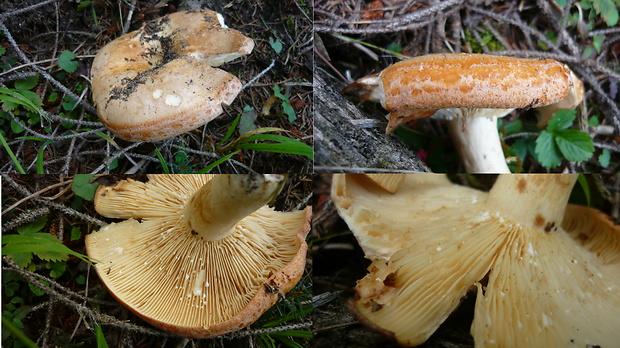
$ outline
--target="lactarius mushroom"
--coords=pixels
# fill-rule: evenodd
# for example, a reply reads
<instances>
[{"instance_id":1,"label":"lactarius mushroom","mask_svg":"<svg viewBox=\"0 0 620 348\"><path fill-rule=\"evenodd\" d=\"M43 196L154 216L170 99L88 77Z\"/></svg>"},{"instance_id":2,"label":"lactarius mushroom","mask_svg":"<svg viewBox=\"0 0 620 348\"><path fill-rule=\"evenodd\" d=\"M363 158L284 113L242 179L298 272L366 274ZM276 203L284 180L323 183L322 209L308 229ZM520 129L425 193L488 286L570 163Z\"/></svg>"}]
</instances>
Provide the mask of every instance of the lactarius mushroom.
<instances>
[{"instance_id":1,"label":"lactarius mushroom","mask_svg":"<svg viewBox=\"0 0 620 348\"><path fill-rule=\"evenodd\" d=\"M230 105L242 88L239 78L215 67L252 52L254 42L237 31L226 27L220 14L212 11L201 10L174 13L144 24L142 28L122 36L103 47L94 58L91 72L93 96L101 122L114 134L128 141L153 141L166 139L197 128L223 113L222 105Z\"/></svg>"},{"instance_id":2,"label":"lactarius mushroom","mask_svg":"<svg viewBox=\"0 0 620 348\"><path fill-rule=\"evenodd\" d=\"M407 176L395 193L389 193L372 182L356 176L338 176L333 194L340 213L353 215L358 224L348 223L355 235L368 235L384 224L386 236L396 226L405 223L390 240L399 246L379 255L370 254L369 274L358 282L356 299L351 306L361 321L396 339L400 344L411 346L422 344L457 307L472 287L477 293L475 312L471 332L477 347L614 347L620 339L620 229L593 209L566 205L577 175L500 175L489 193L457 186L440 177L419 174ZM389 207L399 211L402 218L389 224L396 214L391 212ZM456 194L452 197L446 194L451 187ZM407 204L397 208L398 204L406 200ZM375 243L379 238L366 243Z\"/></svg>"},{"instance_id":3,"label":"lactarius mushroom","mask_svg":"<svg viewBox=\"0 0 620 348\"><path fill-rule=\"evenodd\" d=\"M279 192L284 175L151 175L146 183L130 180L122 181L112 186L98 188L95 200L95 208L101 215L128 220L108 225L86 237L87 254L98 262L96 266L97 273L112 295L120 302L146 321L168 332L192 338L210 337L234 331L250 325L298 282L304 270L307 247L305 237L309 230L310 208L292 212L277 212L266 205Z\"/></svg>"},{"instance_id":4,"label":"lactarius mushroom","mask_svg":"<svg viewBox=\"0 0 620 348\"><path fill-rule=\"evenodd\" d=\"M533 108L551 104L566 98L572 86L570 69L555 60L525 59L478 54L433 54L405 60L392 65L380 73L363 78L351 84L351 88L361 94L361 99L379 102L389 112L387 134L403 123L428 116L449 120L449 129L466 171L476 173L509 173L497 130L497 118L505 116L516 108Z\"/></svg>"}]
</instances>

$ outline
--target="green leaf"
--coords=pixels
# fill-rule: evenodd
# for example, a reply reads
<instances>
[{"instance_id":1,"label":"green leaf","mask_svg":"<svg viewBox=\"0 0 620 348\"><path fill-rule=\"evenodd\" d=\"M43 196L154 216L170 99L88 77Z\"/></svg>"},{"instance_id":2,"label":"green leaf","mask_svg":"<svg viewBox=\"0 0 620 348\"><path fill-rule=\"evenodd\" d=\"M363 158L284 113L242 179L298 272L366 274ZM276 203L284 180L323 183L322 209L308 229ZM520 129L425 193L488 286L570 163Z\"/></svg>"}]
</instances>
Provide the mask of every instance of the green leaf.
<instances>
[{"instance_id":1,"label":"green leaf","mask_svg":"<svg viewBox=\"0 0 620 348\"><path fill-rule=\"evenodd\" d=\"M72 185L72 191L77 195L89 201L93 201L95 193L99 184L95 182L91 183L95 176L91 174L75 174Z\"/></svg>"},{"instance_id":2,"label":"green leaf","mask_svg":"<svg viewBox=\"0 0 620 348\"><path fill-rule=\"evenodd\" d=\"M31 283L28 283L28 285L31 291L37 296L41 296L45 295L45 292L37 287ZM45 281L41 280L38 280L42 283L46 285L49 285L49 283Z\"/></svg>"},{"instance_id":3,"label":"green leaf","mask_svg":"<svg viewBox=\"0 0 620 348\"><path fill-rule=\"evenodd\" d=\"M594 35L592 45L600 55L601 52L601 46L604 40L605 36L603 35Z\"/></svg>"},{"instance_id":4,"label":"green leaf","mask_svg":"<svg viewBox=\"0 0 620 348\"><path fill-rule=\"evenodd\" d=\"M89 0L85 0L87 1L82 1L78 4L77 9L78 11L82 11L88 8L89 5L90 7L91 1Z\"/></svg>"},{"instance_id":5,"label":"green leaf","mask_svg":"<svg viewBox=\"0 0 620 348\"><path fill-rule=\"evenodd\" d=\"M291 123L292 123L297 119L296 114L294 109L290 104L289 102L283 102L283 110L288 117L288 121Z\"/></svg>"},{"instance_id":6,"label":"green leaf","mask_svg":"<svg viewBox=\"0 0 620 348\"><path fill-rule=\"evenodd\" d=\"M77 100L68 95L66 95L61 105L65 111L71 111L75 108L77 104Z\"/></svg>"},{"instance_id":7,"label":"green leaf","mask_svg":"<svg viewBox=\"0 0 620 348\"><path fill-rule=\"evenodd\" d=\"M255 122L257 115L253 107L246 105L241 115L239 123L239 134L243 134L253 130L257 128Z\"/></svg>"},{"instance_id":8,"label":"green leaf","mask_svg":"<svg viewBox=\"0 0 620 348\"><path fill-rule=\"evenodd\" d=\"M161 165L162 165L162 170L164 174L171 174L170 170L163 156L158 148L156 146L155 151L155 152Z\"/></svg>"},{"instance_id":9,"label":"green leaf","mask_svg":"<svg viewBox=\"0 0 620 348\"><path fill-rule=\"evenodd\" d=\"M399 42L394 41L387 46L386 50L392 52L397 55L402 54L403 50L402 46L398 43Z\"/></svg>"},{"instance_id":10,"label":"green leaf","mask_svg":"<svg viewBox=\"0 0 620 348\"><path fill-rule=\"evenodd\" d=\"M225 156L210 164L206 167L201 170L197 171L197 174L203 174L208 173L215 168L215 167L231 158L233 156L240 152L240 149L236 151L231 153Z\"/></svg>"},{"instance_id":11,"label":"green leaf","mask_svg":"<svg viewBox=\"0 0 620 348\"><path fill-rule=\"evenodd\" d=\"M258 151L293 154L305 156L313 160L313 148L304 143L284 136L271 134L255 134L244 139L244 141L237 144L236 147ZM277 143L249 143L253 141L264 141L262 140L274 141Z\"/></svg>"},{"instance_id":12,"label":"green leaf","mask_svg":"<svg viewBox=\"0 0 620 348\"><path fill-rule=\"evenodd\" d=\"M555 141L559 149L566 159L573 162L577 162L586 161L591 158L594 151L594 145L592 140L588 134L579 130L569 129L559 131L555 132Z\"/></svg>"},{"instance_id":13,"label":"green leaf","mask_svg":"<svg viewBox=\"0 0 620 348\"><path fill-rule=\"evenodd\" d=\"M70 240L72 241L79 240L81 237L81 229L78 227L72 227L71 231L71 235Z\"/></svg>"},{"instance_id":14,"label":"green leaf","mask_svg":"<svg viewBox=\"0 0 620 348\"><path fill-rule=\"evenodd\" d=\"M17 134L21 133L26 129L22 127L22 125L17 122L16 122L13 120L12 119L10 123L11 129L15 134Z\"/></svg>"},{"instance_id":15,"label":"green leaf","mask_svg":"<svg viewBox=\"0 0 620 348\"><path fill-rule=\"evenodd\" d=\"M600 14L606 22L607 26L611 27L615 26L618 22L618 17L619 17L617 8L614 4L612 0L592 0L592 4L597 14Z\"/></svg>"},{"instance_id":16,"label":"green leaf","mask_svg":"<svg viewBox=\"0 0 620 348\"><path fill-rule=\"evenodd\" d=\"M26 174L25 170L23 168L19 162L19 161L9 146L4 137L2 132L0 132L0 141L2 144L7 153L13 162L17 170L20 174Z\"/></svg>"},{"instance_id":17,"label":"green leaf","mask_svg":"<svg viewBox=\"0 0 620 348\"><path fill-rule=\"evenodd\" d=\"M278 85L274 85L273 89L274 91L274 95L280 99L282 100L283 111L287 114L289 122L293 123L296 119L294 108L290 105L290 101L288 97L282 94L280 89Z\"/></svg>"},{"instance_id":18,"label":"green leaf","mask_svg":"<svg viewBox=\"0 0 620 348\"><path fill-rule=\"evenodd\" d=\"M74 53L68 50L64 50L61 54L58 59L58 65L64 70L69 73L72 73L76 71L78 64L78 62L73 60L76 58L76 57Z\"/></svg>"},{"instance_id":19,"label":"green leaf","mask_svg":"<svg viewBox=\"0 0 620 348\"><path fill-rule=\"evenodd\" d=\"M26 79L20 80L15 81L15 88L21 91L22 92L26 90L29 90L35 87L38 83L38 75L34 75Z\"/></svg>"},{"instance_id":20,"label":"green leaf","mask_svg":"<svg viewBox=\"0 0 620 348\"><path fill-rule=\"evenodd\" d=\"M45 261L64 261L71 255L78 257L84 261L88 262L89 258L72 250L67 247L56 237L48 233L34 233L29 235L5 235L2 239L2 244L6 244L2 249L2 255L9 255L15 260L14 256L25 253L33 253Z\"/></svg>"},{"instance_id":21,"label":"green leaf","mask_svg":"<svg viewBox=\"0 0 620 348\"><path fill-rule=\"evenodd\" d=\"M565 0L554 0L560 7L564 8L566 5L567 1Z\"/></svg>"},{"instance_id":22,"label":"green leaf","mask_svg":"<svg viewBox=\"0 0 620 348\"><path fill-rule=\"evenodd\" d=\"M222 146L222 144L228 140L232 135L238 124L241 116L241 114L239 114L233 121L230 125L224 137L217 146L218 148Z\"/></svg>"},{"instance_id":23,"label":"green leaf","mask_svg":"<svg viewBox=\"0 0 620 348\"><path fill-rule=\"evenodd\" d=\"M108 348L108 344L107 343L104 335L100 325L99 326L98 324L94 326L94 328L96 336L97 347L100 348Z\"/></svg>"},{"instance_id":24,"label":"green leaf","mask_svg":"<svg viewBox=\"0 0 620 348\"><path fill-rule=\"evenodd\" d=\"M600 123L598 116L594 115L588 119L588 126L591 127L595 127L599 125Z\"/></svg>"},{"instance_id":25,"label":"green leaf","mask_svg":"<svg viewBox=\"0 0 620 348\"><path fill-rule=\"evenodd\" d=\"M584 175L580 174L578 177L578 182L580 186L581 187L585 197L586 198L587 206L590 206L591 198L590 189L587 180Z\"/></svg>"},{"instance_id":26,"label":"green leaf","mask_svg":"<svg viewBox=\"0 0 620 348\"><path fill-rule=\"evenodd\" d=\"M49 216L45 215L38 218L32 222L18 226L17 229L18 233L22 235L31 235L39 231L44 228L48 220L48 217Z\"/></svg>"},{"instance_id":27,"label":"green leaf","mask_svg":"<svg viewBox=\"0 0 620 348\"><path fill-rule=\"evenodd\" d=\"M541 132L540 136L537 138L535 152L538 156L538 160L542 166L548 168L552 168L558 166L561 162L562 158L561 153L559 149L554 140L553 134L545 130L546 131Z\"/></svg>"},{"instance_id":28,"label":"green leaf","mask_svg":"<svg viewBox=\"0 0 620 348\"><path fill-rule=\"evenodd\" d=\"M604 168L608 167L610 163L610 151L607 149L603 149L601 154L599 155L598 160L601 166Z\"/></svg>"},{"instance_id":29,"label":"green leaf","mask_svg":"<svg viewBox=\"0 0 620 348\"><path fill-rule=\"evenodd\" d=\"M561 130L569 128L573 123L576 117L576 109L571 109L569 110L560 110L555 113L552 117L548 124L547 129L548 131L553 133L557 130Z\"/></svg>"},{"instance_id":30,"label":"green leaf","mask_svg":"<svg viewBox=\"0 0 620 348\"><path fill-rule=\"evenodd\" d=\"M37 174L45 174L44 168L43 165L43 159L45 151L45 148L53 142L49 141L50 140L44 142L38 151L37 157L36 160L36 166Z\"/></svg>"},{"instance_id":31,"label":"green leaf","mask_svg":"<svg viewBox=\"0 0 620 348\"><path fill-rule=\"evenodd\" d=\"M510 122L505 124L504 127L507 136L508 135L518 133L522 131L523 127L521 120L516 120L512 122Z\"/></svg>"},{"instance_id":32,"label":"green leaf","mask_svg":"<svg viewBox=\"0 0 620 348\"><path fill-rule=\"evenodd\" d=\"M269 42L272 48L277 54L281 53L283 47L282 43L277 39L272 38L274 37L270 37L269 40Z\"/></svg>"},{"instance_id":33,"label":"green leaf","mask_svg":"<svg viewBox=\"0 0 620 348\"><path fill-rule=\"evenodd\" d=\"M54 278L59 278L65 272L67 267L66 263L62 262L49 262L47 263L46 264L46 268L50 270L50 276Z\"/></svg>"},{"instance_id":34,"label":"green leaf","mask_svg":"<svg viewBox=\"0 0 620 348\"><path fill-rule=\"evenodd\" d=\"M10 319L3 314L2 317L2 325L4 329L8 332L22 344L26 347L31 348L36 348L38 347L35 342L32 341L27 335L23 333L17 325L18 325L15 321ZM23 324L22 327L23 329ZM13 345L16 346L18 345Z\"/></svg>"}]
</instances>

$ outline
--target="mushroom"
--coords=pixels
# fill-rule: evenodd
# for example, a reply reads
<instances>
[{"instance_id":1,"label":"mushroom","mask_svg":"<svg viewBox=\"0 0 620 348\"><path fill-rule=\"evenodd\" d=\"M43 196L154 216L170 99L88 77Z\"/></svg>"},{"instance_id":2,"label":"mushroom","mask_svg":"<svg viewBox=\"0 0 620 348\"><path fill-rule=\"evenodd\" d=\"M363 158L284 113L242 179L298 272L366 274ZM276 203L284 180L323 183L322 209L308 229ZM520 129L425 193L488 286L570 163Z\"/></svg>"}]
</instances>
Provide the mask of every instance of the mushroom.
<instances>
[{"instance_id":1,"label":"mushroom","mask_svg":"<svg viewBox=\"0 0 620 348\"><path fill-rule=\"evenodd\" d=\"M546 126L556 112L560 110L567 110L575 108L583 101L584 93L584 89L583 82L576 77L571 70L571 76L572 86L568 93L567 97L553 104L537 108L538 114L538 127L542 127Z\"/></svg>"},{"instance_id":2,"label":"mushroom","mask_svg":"<svg viewBox=\"0 0 620 348\"><path fill-rule=\"evenodd\" d=\"M174 13L144 24L141 29L122 36L104 46L96 55L91 70L93 97L100 120L112 133L128 141L155 141L169 138L197 128L223 113L222 104L230 105L242 88L239 78L215 67L252 52L254 41L235 30L227 28L220 14L212 11L202 10Z\"/></svg>"},{"instance_id":3,"label":"mushroom","mask_svg":"<svg viewBox=\"0 0 620 348\"><path fill-rule=\"evenodd\" d=\"M128 220L118 223L112 223L86 237L87 254L98 262L95 267L100 278L115 298L145 321L168 332L192 338L212 337L238 330L251 324L297 283L304 271L307 246L305 239L310 227L311 208L292 212L278 212L265 205L279 193L285 176L281 175L149 175L149 181L145 183L129 179L108 187L99 187L95 199L95 208L101 215Z\"/></svg>"},{"instance_id":4,"label":"mushroom","mask_svg":"<svg viewBox=\"0 0 620 348\"><path fill-rule=\"evenodd\" d=\"M477 293L475 313L471 330L476 346L503 347L558 347L615 346L620 338L620 229L601 213L589 208L566 205L577 175L500 175L489 193L452 184L445 177L426 174L408 175L393 194L363 177L350 175L339 175L334 178L332 192L334 202L358 239L365 240L367 255L373 262L368 268L369 274L356 285L357 295L350 308L362 322L397 340L399 344L410 346L422 344L457 307L469 290L474 288ZM389 249L380 244L386 238L396 247Z\"/></svg>"},{"instance_id":5,"label":"mushroom","mask_svg":"<svg viewBox=\"0 0 620 348\"><path fill-rule=\"evenodd\" d=\"M358 80L349 86L360 95L362 101L368 100L380 103L389 112L387 134L407 121L431 116L449 121L449 129L466 171L476 173L510 173L502 149L497 129L497 118L505 116L516 108L528 108L548 105L566 98L572 85L570 69L555 60L525 59L478 54L430 54L401 61L376 74Z\"/></svg>"}]
</instances>

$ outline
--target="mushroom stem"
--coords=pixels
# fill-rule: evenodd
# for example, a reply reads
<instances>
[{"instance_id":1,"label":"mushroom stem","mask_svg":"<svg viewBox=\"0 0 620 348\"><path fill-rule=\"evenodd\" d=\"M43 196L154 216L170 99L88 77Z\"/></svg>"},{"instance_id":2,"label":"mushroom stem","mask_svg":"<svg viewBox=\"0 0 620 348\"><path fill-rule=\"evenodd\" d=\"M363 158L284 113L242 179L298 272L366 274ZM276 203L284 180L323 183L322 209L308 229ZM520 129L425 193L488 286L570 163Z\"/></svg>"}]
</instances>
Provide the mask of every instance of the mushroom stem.
<instances>
[{"instance_id":1,"label":"mushroom stem","mask_svg":"<svg viewBox=\"0 0 620 348\"><path fill-rule=\"evenodd\" d=\"M449 130L456 148L459 153L462 162L465 168L468 173L510 173L502 148L501 143L497 129L497 117L456 117L449 121Z\"/></svg>"},{"instance_id":2,"label":"mushroom stem","mask_svg":"<svg viewBox=\"0 0 620 348\"><path fill-rule=\"evenodd\" d=\"M184 217L192 231L207 241L213 241L222 239L234 232L235 226L239 221L268 203L279 193L283 185L285 176L272 174L261 175L251 174L249 175L217 175L196 192L187 203L184 209Z\"/></svg>"},{"instance_id":3,"label":"mushroom stem","mask_svg":"<svg viewBox=\"0 0 620 348\"><path fill-rule=\"evenodd\" d=\"M500 175L489 194L488 206L492 207L506 216L527 225L546 232L551 232L556 230L562 222L567 203L574 185L579 174L546 175L548 174L532 175L512 174L514 175Z\"/></svg>"}]
</instances>

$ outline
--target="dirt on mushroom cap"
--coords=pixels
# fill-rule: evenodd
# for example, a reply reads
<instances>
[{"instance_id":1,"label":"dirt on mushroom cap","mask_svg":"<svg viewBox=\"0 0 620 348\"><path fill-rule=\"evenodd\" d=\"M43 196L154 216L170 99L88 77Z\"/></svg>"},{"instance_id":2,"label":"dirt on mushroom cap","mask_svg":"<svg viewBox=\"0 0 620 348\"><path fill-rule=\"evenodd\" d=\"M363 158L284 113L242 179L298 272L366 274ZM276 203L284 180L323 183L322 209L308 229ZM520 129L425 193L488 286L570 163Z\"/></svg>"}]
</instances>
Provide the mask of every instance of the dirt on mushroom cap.
<instances>
[{"instance_id":1,"label":"dirt on mushroom cap","mask_svg":"<svg viewBox=\"0 0 620 348\"><path fill-rule=\"evenodd\" d=\"M241 82L234 76L214 67L250 53L253 48L253 41L235 30L222 27L218 14L211 11L188 11L175 13L146 24L139 30L125 35L111 42L100 50L94 60L91 73L94 99L102 123L115 134L126 140L135 141L154 141L172 137L199 127L222 113L222 104L230 105L241 89Z\"/></svg>"}]
</instances>

